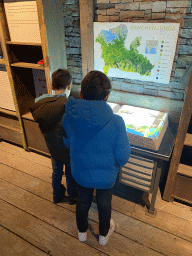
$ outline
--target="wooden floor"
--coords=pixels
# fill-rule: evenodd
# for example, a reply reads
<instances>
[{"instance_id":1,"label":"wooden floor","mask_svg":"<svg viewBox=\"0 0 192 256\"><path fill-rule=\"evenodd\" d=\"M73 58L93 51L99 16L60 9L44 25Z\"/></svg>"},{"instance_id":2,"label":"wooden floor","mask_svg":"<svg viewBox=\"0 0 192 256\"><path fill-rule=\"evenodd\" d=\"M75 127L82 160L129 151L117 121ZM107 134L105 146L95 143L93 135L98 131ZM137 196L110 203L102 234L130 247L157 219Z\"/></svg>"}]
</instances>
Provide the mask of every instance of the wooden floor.
<instances>
[{"instance_id":1,"label":"wooden floor","mask_svg":"<svg viewBox=\"0 0 192 256\"><path fill-rule=\"evenodd\" d=\"M117 187L117 191L113 197L112 208L113 208L112 215L116 223L116 228L107 245L103 247L98 245L98 221L96 204L93 203L89 213L89 223L88 238L86 243L79 243L77 236L77 232L75 216L75 206L71 206L66 203L55 205L52 202L52 197L51 176L52 172L50 159L32 152L27 152L22 148L16 146L2 141L0 144L0 256L18 255L19 256L39 256L52 255L57 256L64 255L68 256L79 255L88 256L96 255L101 256L106 255L121 256L128 255L143 256L147 255L154 256L167 255L192 256L192 211L191 207L175 202L171 203L163 201L158 193L156 204L157 214L155 218L145 215L146 207L141 205L141 192L136 190L119 185ZM117 196L119 191L125 196ZM62 181L65 185L65 176Z\"/></svg>"}]
</instances>

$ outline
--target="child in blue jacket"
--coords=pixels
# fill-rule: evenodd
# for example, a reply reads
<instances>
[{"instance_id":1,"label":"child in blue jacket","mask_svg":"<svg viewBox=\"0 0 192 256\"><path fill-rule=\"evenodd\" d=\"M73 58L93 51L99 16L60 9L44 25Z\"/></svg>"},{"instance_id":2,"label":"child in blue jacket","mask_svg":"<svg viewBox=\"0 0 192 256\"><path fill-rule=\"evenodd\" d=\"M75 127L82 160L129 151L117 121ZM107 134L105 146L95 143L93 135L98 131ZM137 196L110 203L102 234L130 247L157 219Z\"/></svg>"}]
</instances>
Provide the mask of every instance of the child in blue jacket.
<instances>
[{"instance_id":1,"label":"child in blue jacket","mask_svg":"<svg viewBox=\"0 0 192 256\"><path fill-rule=\"evenodd\" d=\"M87 238L88 220L88 214L92 201L94 189L96 189L96 196L99 215L99 245L105 245L113 232L115 228L115 222L111 218L111 211L112 189L115 183L119 171L119 167L125 165L129 158L131 150L125 126L124 120L119 116L113 113L112 108L106 103L111 89L111 84L106 75L99 71L91 71L82 80L80 93L81 99L77 99L70 97L66 105L66 109L63 119L63 126L66 132L67 138L64 138L65 144L70 148L71 166L72 175L77 183L78 196L76 210L76 218L78 230L78 237L81 242L85 242Z\"/></svg>"}]
</instances>

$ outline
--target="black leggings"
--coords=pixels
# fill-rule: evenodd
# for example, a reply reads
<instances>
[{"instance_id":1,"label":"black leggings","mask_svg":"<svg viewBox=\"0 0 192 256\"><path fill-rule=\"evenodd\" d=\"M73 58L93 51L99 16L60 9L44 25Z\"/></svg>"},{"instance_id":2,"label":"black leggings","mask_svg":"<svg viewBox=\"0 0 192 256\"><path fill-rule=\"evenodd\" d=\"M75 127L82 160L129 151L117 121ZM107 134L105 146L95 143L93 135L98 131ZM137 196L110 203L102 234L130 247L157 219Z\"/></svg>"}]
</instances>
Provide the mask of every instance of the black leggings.
<instances>
[{"instance_id":1,"label":"black leggings","mask_svg":"<svg viewBox=\"0 0 192 256\"><path fill-rule=\"evenodd\" d=\"M112 190L112 188L108 189L96 189L97 209L98 207L99 217L99 234L103 236L107 236L110 227L111 211ZM86 232L88 228L88 213L91 206L93 195L94 189L90 188L86 188L78 184L77 183L77 188L78 196L76 208L76 217L77 225L79 232Z\"/></svg>"}]
</instances>

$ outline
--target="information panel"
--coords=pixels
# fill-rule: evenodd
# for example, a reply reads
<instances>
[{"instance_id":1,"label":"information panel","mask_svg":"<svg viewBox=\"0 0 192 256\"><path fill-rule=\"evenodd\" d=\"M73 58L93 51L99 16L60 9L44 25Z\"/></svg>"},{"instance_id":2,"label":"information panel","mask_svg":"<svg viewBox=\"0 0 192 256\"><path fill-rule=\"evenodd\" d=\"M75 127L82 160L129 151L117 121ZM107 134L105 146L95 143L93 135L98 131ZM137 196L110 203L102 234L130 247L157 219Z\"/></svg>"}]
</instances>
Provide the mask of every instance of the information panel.
<instances>
[{"instance_id":1,"label":"information panel","mask_svg":"<svg viewBox=\"0 0 192 256\"><path fill-rule=\"evenodd\" d=\"M11 41L16 42L20 42L41 43L40 33L39 26L37 10L36 1L34 0L4 0L5 11L7 19Z\"/></svg>"},{"instance_id":2,"label":"information panel","mask_svg":"<svg viewBox=\"0 0 192 256\"><path fill-rule=\"evenodd\" d=\"M8 109L9 110L16 111L14 104L12 93L9 81L8 75L6 69L4 65L0 65L0 98L0 108Z\"/></svg>"},{"instance_id":3,"label":"information panel","mask_svg":"<svg viewBox=\"0 0 192 256\"><path fill-rule=\"evenodd\" d=\"M176 47L180 23L134 23L104 22L106 23L94 22L94 69L101 71L110 77L124 78L155 82L167 84L169 83Z\"/></svg>"}]
</instances>

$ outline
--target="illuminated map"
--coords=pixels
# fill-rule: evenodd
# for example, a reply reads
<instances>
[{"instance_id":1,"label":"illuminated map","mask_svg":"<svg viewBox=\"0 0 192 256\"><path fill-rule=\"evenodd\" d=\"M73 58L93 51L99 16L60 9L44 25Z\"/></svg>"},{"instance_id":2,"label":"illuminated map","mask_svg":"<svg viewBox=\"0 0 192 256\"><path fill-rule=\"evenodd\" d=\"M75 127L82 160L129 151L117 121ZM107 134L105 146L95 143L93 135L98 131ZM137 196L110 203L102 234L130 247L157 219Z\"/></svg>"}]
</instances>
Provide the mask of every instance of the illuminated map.
<instances>
[{"instance_id":1,"label":"illuminated map","mask_svg":"<svg viewBox=\"0 0 192 256\"><path fill-rule=\"evenodd\" d=\"M148 109L133 106L125 105L120 105L115 103L107 102L112 109L114 114L120 115L123 119L125 123L126 130L128 135L130 144L154 150L158 150L168 125L168 114L164 112Z\"/></svg>"}]
</instances>

